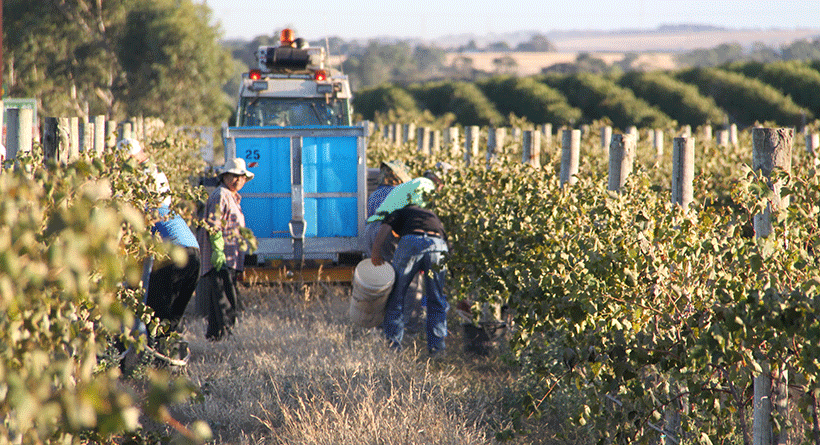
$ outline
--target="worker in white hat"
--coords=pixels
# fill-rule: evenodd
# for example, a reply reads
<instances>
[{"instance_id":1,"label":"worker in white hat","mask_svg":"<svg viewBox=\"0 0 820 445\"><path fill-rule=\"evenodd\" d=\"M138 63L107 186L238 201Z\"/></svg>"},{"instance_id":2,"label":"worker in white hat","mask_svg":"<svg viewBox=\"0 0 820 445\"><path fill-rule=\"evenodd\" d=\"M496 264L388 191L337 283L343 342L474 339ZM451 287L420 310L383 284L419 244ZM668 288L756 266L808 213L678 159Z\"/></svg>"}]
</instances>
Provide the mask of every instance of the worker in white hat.
<instances>
[{"instance_id":1,"label":"worker in white hat","mask_svg":"<svg viewBox=\"0 0 820 445\"><path fill-rule=\"evenodd\" d=\"M227 159L223 167L219 169L219 186L211 193L203 211L204 224L199 228L198 237L202 250L202 265L201 272L205 293L205 301L208 313L208 325L206 336L208 340L219 341L229 334L236 320L236 316L241 304L238 298L237 273L243 271L245 254L241 247L242 236L239 229L245 227L245 218L241 206L241 196L239 192L248 180L252 180L255 174L248 170L244 159L240 158Z\"/></svg>"},{"instance_id":2,"label":"worker in white hat","mask_svg":"<svg viewBox=\"0 0 820 445\"><path fill-rule=\"evenodd\" d=\"M168 323L170 331L182 332L182 319L188 303L196 289L199 278L200 260L199 244L187 221L170 209L171 200L169 183L166 175L153 164L139 142L135 139L127 138L118 142L117 148L121 153L134 159L143 167L146 174L153 178L153 187L162 197L156 208L151 208L150 212L156 210L159 216L152 228L152 234L158 234L163 241L184 250L187 259L183 265L170 258L147 258L145 269L147 276L143 278L143 285L146 289L144 303L153 309L156 317ZM153 339L148 339L151 344Z\"/></svg>"}]
</instances>

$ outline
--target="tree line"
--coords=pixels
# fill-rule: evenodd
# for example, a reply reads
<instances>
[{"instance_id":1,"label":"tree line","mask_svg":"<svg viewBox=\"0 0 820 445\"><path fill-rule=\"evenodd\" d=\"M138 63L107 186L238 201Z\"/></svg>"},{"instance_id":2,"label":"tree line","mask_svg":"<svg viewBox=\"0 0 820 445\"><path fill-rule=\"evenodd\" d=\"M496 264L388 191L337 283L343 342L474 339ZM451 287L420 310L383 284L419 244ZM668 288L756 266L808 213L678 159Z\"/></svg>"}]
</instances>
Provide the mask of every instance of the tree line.
<instances>
[{"instance_id":1,"label":"tree line","mask_svg":"<svg viewBox=\"0 0 820 445\"><path fill-rule=\"evenodd\" d=\"M756 62L736 63L719 67L690 68L668 71L596 74L585 72L565 74L551 73L529 77L495 76L473 82L460 80L421 82L408 85L388 84L361 90L354 98L354 107L361 118L371 120L389 120L401 115L427 123L439 121L446 124L475 125L508 125L518 117L535 124L577 125L603 119L622 129L632 126L643 127L664 127L674 124L696 126L704 124L752 126L756 123L772 122L777 125L802 127L811 124L820 114L820 106L814 93L820 89L820 72L815 64L792 61L763 64Z\"/></svg>"},{"instance_id":2,"label":"tree line","mask_svg":"<svg viewBox=\"0 0 820 445\"><path fill-rule=\"evenodd\" d=\"M277 32L247 41L224 41L207 5L188 0L125 0L117 2L42 0L9 0L4 3L4 67L6 92L12 97L35 97L44 114L90 116L104 114L115 120L137 115L157 117L169 123L215 124L230 119L241 74L256 64L254 54L258 46L277 44ZM649 77L631 73L628 61L636 56L628 54L622 63L609 65L589 54L580 54L574 63L544 68L544 76L534 79L552 89L531 93L547 102L528 100L527 104L500 104L493 77L503 73L515 75L517 62L509 55L497 58L494 72L479 71L470 64L469 53L485 51L552 51L556 47L543 35L537 33L515 46L500 41L480 47L474 41L455 49L407 40L358 42L334 37L309 42L314 46L326 46L330 54L343 56L340 68L350 76L352 86L359 96L371 97L389 83L423 97L424 82L444 82L436 88L456 80L475 84L475 88L455 85L461 109L447 111L459 116L474 114L482 123L500 120L486 103L478 114L466 111L465 102L483 101L495 106L503 121L511 113L518 115L534 114L539 107L550 119L579 122L600 116L579 116L570 108L589 109L612 103L611 93L619 97L615 105L620 111L605 110L604 114L614 121L650 122L675 120L681 123L722 120L705 98L718 99L711 94L694 95L687 78L694 74L663 73ZM815 90L820 53L820 39L797 41L777 49L758 43L747 52L738 44L726 44L682 54L677 61L686 65L734 72L773 87L798 105L818 115ZM372 117L372 108L384 112L384 105L356 101L363 117ZM686 111L676 112L662 103L686 95ZM671 96L664 96L641 84L649 80L654 87L663 84ZM460 51L467 55L450 64L446 56L449 51ZM574 93L561 90L586 91L590 98L574 100ZM558 92L567 98L567 104L557 105ZM486 100L473 97L478 92L492 97ZM610 99L588 102L602 94ZM598 73L602 80L579 73ZM722 88L727 89L728 77L722 76ZM558 116L548 109L562 108ZM781 99L773 100L786 107ZM416 107L426 106L417 100Z\"/></svg>"}]
</instances>

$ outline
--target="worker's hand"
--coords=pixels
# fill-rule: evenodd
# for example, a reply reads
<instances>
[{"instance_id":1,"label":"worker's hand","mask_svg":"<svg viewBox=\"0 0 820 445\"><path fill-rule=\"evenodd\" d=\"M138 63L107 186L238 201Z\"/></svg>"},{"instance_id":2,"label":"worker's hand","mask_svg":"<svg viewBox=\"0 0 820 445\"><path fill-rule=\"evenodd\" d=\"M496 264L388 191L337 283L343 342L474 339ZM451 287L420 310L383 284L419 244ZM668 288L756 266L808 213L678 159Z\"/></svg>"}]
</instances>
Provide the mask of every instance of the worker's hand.
<instances>
[{"instance_id":1,"label":"worker's hand","mask_svg":"<svg viewBox=\"0 0 820 445\"><path fill-rule=\"evenodd\" d=\"M221 231L210 236L210 241L212 250L211 255L211 263L214 269L218 271L225 267L226 261L224 250L224 238Z\"/></svg>"},{"instance_id":2,"label":"worker's hand","mask_svg":"<svg viewBox=\"0 0 820 445\"><path fill-rule=\"evenodd\" d=\"M371 256L371 261L374 266L379 266L385 263L383 259L379 253L373 252Z\"/></svg>"}]
</instances>

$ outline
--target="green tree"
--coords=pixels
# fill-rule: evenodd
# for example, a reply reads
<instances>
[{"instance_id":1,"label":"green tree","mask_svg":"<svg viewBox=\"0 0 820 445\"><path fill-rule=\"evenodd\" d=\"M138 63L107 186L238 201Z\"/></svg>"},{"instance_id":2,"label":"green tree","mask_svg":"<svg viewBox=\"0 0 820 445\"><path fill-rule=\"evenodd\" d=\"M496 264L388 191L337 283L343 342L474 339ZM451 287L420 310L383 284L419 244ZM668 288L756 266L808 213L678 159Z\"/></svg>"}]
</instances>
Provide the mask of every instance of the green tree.
<instances>
[{"instance_id":1,"label":"green tree","mask_svg":"<svg viewBox=\"0 0 820 445\"><path fill-rule=\"evenodd\" d=\"M416 72L416 65L413 59L413 50L407 42L400 42L393 44L382 44L372 39L362 53L352 54L342 63L342 70L350 75L352 88L356 90L363 87L395 81L403 82L413 78Z\"/></svg>"},{"instance_id":2,"label":"green tree","mask_svg":"<svg viewBox=\"0 0 820 445\"><path fill-rule=\"evenodd\" d=\"M46 0L34 2L26 0L9 0L4 3L4 29L5 73L10 95L37 98L39 108L47 115L87 115L103 114L116 119L138 114L162 118L168 122L203 123L225 118L229 112L228 101L220 89L233 70L228 53L218 44L219 29L210 25L210 10L204 5L188 0L124 0L116 2L100 2L93 0Z\"/></svg>"},{"instance_id":3,"label":"green tree","mask_svg":"<svg viewBox=\"0 0 820 445\"><path fill-rule=\"evenodd\" d=\"M528 41L520 43L515 47L517 51L546 52L555 51L556 47L548 40L545 35L535 33Z\"/></svg>"},{"instance_id":4,"label":"green tree","mask_svg":"<svg viewBox=\"0 0 820 445\"><path fill-rule=\"evenodd\" d=\"M153 0L129 11L125 20L123 37L118 48L118 55L127 74L128 87L123 97L127 105L126 110L130 115L145 114L162 117L171 122L217 123L229 115L229 108L221 87L233 72L233 65L229 56L217 43L219 33L217 29L210 26L210 11L205 5L179 0Z\"/></svg>"},{"instance_id":5,"label":"green tree","mask_svg":"<svg viewBox=\"0 0 820 445\"><path fill-rule=\"evenodd\" d=\"M725 43L710 49L698 49L682 54L677 57L678 61L684 65L712 67L731 62L744 59L743 49L739 43Z\"/></svg>"}]
</instances>

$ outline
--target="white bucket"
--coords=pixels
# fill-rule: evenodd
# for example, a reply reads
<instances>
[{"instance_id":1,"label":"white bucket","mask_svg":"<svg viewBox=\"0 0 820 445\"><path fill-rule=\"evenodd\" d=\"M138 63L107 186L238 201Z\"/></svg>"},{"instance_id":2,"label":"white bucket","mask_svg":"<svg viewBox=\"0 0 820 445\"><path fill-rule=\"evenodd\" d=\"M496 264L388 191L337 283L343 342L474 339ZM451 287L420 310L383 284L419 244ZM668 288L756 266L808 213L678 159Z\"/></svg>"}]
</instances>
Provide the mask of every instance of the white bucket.
<instances>
[{"instance_id":1,"label":"white bucket","mask_svg":"<svg viewBox=\"0 0 820 445\"><path fill-rule=\"evenodd\" d=\"M353 323L368 328L380 325L384 317L384 311L387 299L393 287L395 277L395 273L392 266L386 262L379 266L373 266L371 259L367 258L359 263L354 271L353 278L353 286L349 310L349 315Z\"/></svg>"}]
</instances>

